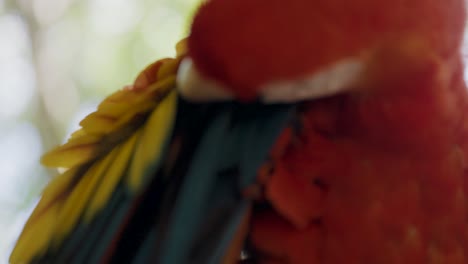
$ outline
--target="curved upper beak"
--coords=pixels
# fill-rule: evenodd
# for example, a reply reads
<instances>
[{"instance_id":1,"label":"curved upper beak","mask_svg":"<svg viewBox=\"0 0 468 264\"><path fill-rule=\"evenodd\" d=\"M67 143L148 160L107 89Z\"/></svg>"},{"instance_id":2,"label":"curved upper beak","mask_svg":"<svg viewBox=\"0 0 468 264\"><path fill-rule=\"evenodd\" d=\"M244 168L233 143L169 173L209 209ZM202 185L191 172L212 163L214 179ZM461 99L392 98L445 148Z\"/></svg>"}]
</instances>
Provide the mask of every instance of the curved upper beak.
<instances>
[{"instance_id":1,"label":"curved upper beak","mask_svg":"<svg viewBox=\"0 0 468 264\"><path fill-rule=\"evenodd\" d=\"M295 80L279 81L266 84L260 89L262 100L266 103L289 103L331 96L348 91L355 88L356 84L362 77L365 68L365 64L363 60L359 58L348 58L337 62L328 67L309 76Z\"/></svg>"},{"instance_id":2,"label":"curved upper beak","mask_svg":"<svg viewBox=\"0 0 468 264\"><path fill-rule=\"evenodd\" d=\"M227 89L217 82L209 79L202 76L193 63L192 59L186 57L180 64L177 76L177 86L180 93L182 97L189 101L194 102L204 102L225 101L234 99L234 95Z\"/></svg>"},{"instance_id":3,"label":"curved upper beak","mask_svg":"<svg viewBox=\"0 0 468 264\"><path fill-rule=\"evenodd\" d=\"M362 78L365 67L364 59L351 57L337 62L327 67L322 70L303 78L292 80L282 80L265 84L259 89L259 93L260 100L267 104L282 103L292 103L300 101L316 99L331 96L348 91L355 88L357 82ZM190 58L185 58L180 65L177 78L177 86L182 97L189 101L196 102L208 102L234 100L235 96L226 88L222 84L201 75Z\"/></svg>"}]
</instances>

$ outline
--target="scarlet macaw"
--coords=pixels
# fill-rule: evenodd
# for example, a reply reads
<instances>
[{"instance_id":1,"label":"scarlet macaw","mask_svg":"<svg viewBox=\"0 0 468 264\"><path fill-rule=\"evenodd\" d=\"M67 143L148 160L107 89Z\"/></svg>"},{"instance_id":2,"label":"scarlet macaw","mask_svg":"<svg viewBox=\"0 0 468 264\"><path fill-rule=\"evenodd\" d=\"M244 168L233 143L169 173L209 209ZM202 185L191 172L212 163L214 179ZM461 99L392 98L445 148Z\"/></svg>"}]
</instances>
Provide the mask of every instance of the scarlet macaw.
<instances>
[{"instance_id":1,"label":"scarlet macaw","mask_svg":"<svg viewBox=\"0 0 468 264\"><path fill-rule=\"evenodd\" d=\"M460 51L465 23L465 6L463 0L396 0L387 2L367 0L210 0L201 6L193 22L188 40L179 43L177 58L157 61L142 72L131 88L119 91L104 100L95 112L86 117L67 143L46 154L41 161L48 166L68 168L50 183L26 225L11 256L11 263L236 263L242 249L247 251L252 263L330 264L438 263L459 264L468 263L467 202L468 96L463 77L463 65Z\"/></svg>"}]
</instances>

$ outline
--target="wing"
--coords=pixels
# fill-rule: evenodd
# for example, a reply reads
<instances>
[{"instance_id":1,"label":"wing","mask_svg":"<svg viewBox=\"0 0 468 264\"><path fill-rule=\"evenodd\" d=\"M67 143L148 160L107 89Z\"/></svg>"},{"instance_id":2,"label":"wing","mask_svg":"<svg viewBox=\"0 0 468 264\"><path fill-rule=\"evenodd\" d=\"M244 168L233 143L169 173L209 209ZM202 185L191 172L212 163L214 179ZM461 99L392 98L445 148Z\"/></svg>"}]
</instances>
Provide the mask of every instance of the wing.
<instances>
[{"instance_id":1,"label":"wing","mask_svg":"<svg viewBox=\"0 0 468 264\"><path fill-rule=\"evenodd\" d=\"M176 59L164 59L149 66L137 79L138 85L147 84L147 89L125 89L118 91L107 98L99 105L97 111L89 115L80 123L81 129L72 134L68 142L44 155L42 159L43 164L51 167L66 168L66 171L51 181L44 191L40 201L27 222L10 258L11 263L21 263L40 262L52 254L58 263L68 263L68 257L78 259L75 252L78 248L84 253L83 246L95 244L91 241L109 240L118 228L119 222L129 213L130 207L148 181L160 165L168 143L176 116L177 96L175 89L176 72L180 59L185 55L182 47Z\"/></svg>"},{"instance_id":2,"label":"wing","mask_svg":"<svg viewBox=\"0 0 468 264\"><path fill-rule=\"evenodd\" d=\"M254 104L246 105L234 102L207 106L207 114L201 115L193 129L183 129L197 135L195 148L187 147L181 148L192 153L187 155L181 154L178 164L188 164L187 168L181 168L173 173L165 188L175 190L164 194L162 208L164 213L158 215L153 235L142 245L140 253L144 260L137 263L159 263L170 264L175 263L208 264L229 263L237 263L241 251L228 256L231 248L237 246L236 240L244 241L248 216L252 201L247 192L256 183L257 171L267 158L271 147L282 130L287 125L294 107L286 105L270 105ZM190 162L183 161L189 157ZM189 109L185 111L196 112ZM180 181L176 183L178 177Z\"/></svg>"},{"instance_id":3,"label":"wing","mask_svg":"<svg viewBox=\"0 0 468 264\"><path fill-rule=\"evenodd\" d=\"M28 221L10 258L11 263L124 263L201 264L234 263L238 258L240 248L246 235L251 199L242 193L256 182L257 170L267 158L270 148L289 119L292 106L282 105L243 104L234 102L203 104L189 103L178 97L175 83L177 68L185 52L184 41L178 47L179 57L155 62L137 78L133 89L119 91L103 101L96 112L91 114L81 122L82 128L73 134L68 142L44 156L42 162L49 166L67 168L66 172L56 178L47 186L39 203Z\"/></svg>"}]
</instances>

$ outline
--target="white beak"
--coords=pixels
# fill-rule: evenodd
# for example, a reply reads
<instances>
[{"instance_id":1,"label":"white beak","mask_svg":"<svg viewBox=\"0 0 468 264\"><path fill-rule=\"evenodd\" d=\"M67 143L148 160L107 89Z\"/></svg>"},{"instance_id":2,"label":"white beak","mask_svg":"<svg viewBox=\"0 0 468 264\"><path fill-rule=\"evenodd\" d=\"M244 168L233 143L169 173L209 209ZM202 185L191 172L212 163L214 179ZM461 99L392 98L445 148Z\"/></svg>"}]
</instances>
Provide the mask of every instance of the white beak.
<instances>
[{"instance_id":1,"label":"white beak","mask_svg":"<svg viewBox=\"0 0 468 264\"><path fill-rule=\"evenodd\" d=\"M355 84L361 77L364 70L364 63L362 60L355 58L350 58L338 62L323 70L299 80L285 81L279 81L267 84L260 89L263 102L268 103L291 103L300 101L320 98L335 95L349 90L354 88Z\"/></svg>"},{"instance_id":2,"label":"white beak","mask_svg":"<svg viewBox=\"0 0 468 264\"><path fill-rule=\"evenodd\" d=\"M185 58L181 63L177 75L177 87L182 97L189 101L194 102L206 102L223 101L232 100L235 96L220 84L212 80L203 77L196 68L193 62L190 58Z\"/></svg>"}]
</instances>

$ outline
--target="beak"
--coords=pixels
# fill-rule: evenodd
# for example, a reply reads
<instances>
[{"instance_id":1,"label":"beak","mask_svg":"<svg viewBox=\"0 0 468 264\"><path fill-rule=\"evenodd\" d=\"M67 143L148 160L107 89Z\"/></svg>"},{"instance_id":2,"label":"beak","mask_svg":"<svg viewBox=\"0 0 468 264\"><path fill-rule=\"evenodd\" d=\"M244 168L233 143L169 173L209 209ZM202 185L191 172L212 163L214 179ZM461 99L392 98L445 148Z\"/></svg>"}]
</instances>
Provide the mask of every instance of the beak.
<instances>
[{"instance_id":1,"label":"beak","mask_svg":"<svg viewBox=\"0 0 468 264\"><path fill-rule=\"evenodd\" d=\"M362 76L365 68L365 64L363 60L359 58L349 58L337 62L326 68L309 76L297 80L273 82L265 85L260 90L263 103L291 103L306 100L316 99L331 96L348 91L354 88Z\"/></svg>"},{"instance_id":2,"label":"beak","mask_svg":"<svg viewBox=\"0 0 468 264\"><path fill-rule=\"evenodd\" d=\"M189 101L198 103L205 102L225 101L234 99L234 95L231 93L219 83L213 80L211 80L202 76L193 63L192 59L186 57L180 64L177 76L177 86L181 96L185 99Z\"/></svg>"}]
</instances>

